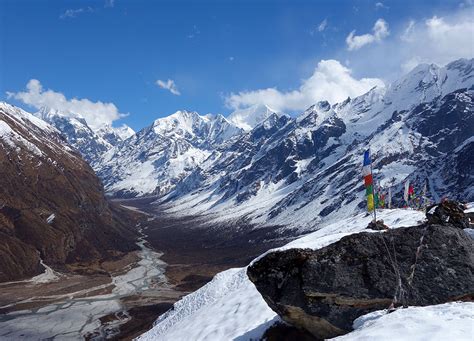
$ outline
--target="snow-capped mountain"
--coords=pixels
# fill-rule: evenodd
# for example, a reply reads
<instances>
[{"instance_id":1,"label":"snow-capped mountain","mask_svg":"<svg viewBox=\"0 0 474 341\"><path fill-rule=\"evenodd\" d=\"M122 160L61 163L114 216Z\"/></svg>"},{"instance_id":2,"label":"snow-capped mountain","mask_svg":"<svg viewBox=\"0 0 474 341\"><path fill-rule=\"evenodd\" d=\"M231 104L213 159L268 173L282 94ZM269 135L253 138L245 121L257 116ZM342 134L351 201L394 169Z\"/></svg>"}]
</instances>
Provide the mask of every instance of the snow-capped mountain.
<instances>
[{"instance_id":1,"label":"snow-capped mountain","mask_svg":"<svg viewBox=\"0 0 474 341\"><path fill-rule=\"evenodd\" d=\"M263 105L233 112L227 119L219 115L201 116L193 112L179 111L168 117L160 119L109 151L100 161L98 171L111 195L126 196L158 195L158 202L169 214L205 214L211 219L247 219L257 224L282 225L310 229L329 217L342 217L361 210L365 204L363 186L361 179L361 156L367 148L371 148L376 184L386 188L391 187L395 204L400 204L402 184L408 178L419 192L426 180L432 201L447 196L472 200L474 196L473 162L474 134L473 85L474 81L473 60L460 59L443 67L423 64L385 88L374 88L361 96L333 104L323 101L315 104L296 117L278 113Z\"/></svg>"},{"instance_id":2,"label":"snow-capped mountain","mask_svg":"<svg viewBox=\"0 0 474 341\"><path fill-rule=\"evenodd\" d=\"M62 133L70 145L77 149L86 160L95 168L96 162L102 155L113 147L134 134L134 131L126 125L116 128L106 124L94 130L89 126L84 118L78 114L65 114L57 110L47 108L43 108L35 114L35 115L53 126Z\"/></svg>"},{"instance_id":3,"label":"snow-capped mountain","mask_svg":"<svg viewBox=\"0 0 474 341\"><path fill-rule=\"evenodd\" d=\"M134 130L125 124L119 127L114 127L109 124L104 124L98 128L95 132L98 136L108 142L112 146L114 146L130 137L135 134Z\"/></svg>"},{"instance_id":4,"label":"snow-capped mountain","mask_svg":"<svg viewBox=\"0 0 474 341\"><path fill-rule=\"evenodd\" d=\"M158 119L150 126L142 130L106 153L100 161L99 175L102 179L109 193L122 196L133 196L151 194L163 195L172 190L174 186L188 175L209 156L216 146L224 143L233 137L241 134L242 130L231 123L221 115L210 115L202 116L194 112L179 111L167 117Z\"/></svg>"},{"instance_id":5,"label":"snow-capped mountain","mask_svg":"<svg viewBox=\"0 0 474 341\"><path fill-rule=\"evenodd\" d=\"M417 191L421 191L425 180L429 181L429 191L433 201L445 196L473 200L473 162L471 156L474 147L473 60L459 60L444 67L421 65L398 81L384 89L374 88L362 96L332 105L326 102L317 103L296 118L274 115L234 141L218 148L197 168L178 184L174 190L160 200L169 213L204 214L217 219L245 218L257 223L311 228L330 217L344 216L362 209L365 204L361 171L361 156L364 150L370 147L373 156L375 177L378 185L393 187L394 199L400 203L402 182L407 179L413 182Z\"/></svg>"},{"instance_id":6,"label":"snow-capped mountain","mask_svg":"<svg viewBox=\"0 0 474 341\"><path fill-rule=\"evenodd\" d=\"M245 109L239 109L230 114L227 118L230 122L241 128L246 131L253 129L257 125L265 120L273 114L282 115L266 105L261 104L257 104Z\"/></svg>"}]
</instances>

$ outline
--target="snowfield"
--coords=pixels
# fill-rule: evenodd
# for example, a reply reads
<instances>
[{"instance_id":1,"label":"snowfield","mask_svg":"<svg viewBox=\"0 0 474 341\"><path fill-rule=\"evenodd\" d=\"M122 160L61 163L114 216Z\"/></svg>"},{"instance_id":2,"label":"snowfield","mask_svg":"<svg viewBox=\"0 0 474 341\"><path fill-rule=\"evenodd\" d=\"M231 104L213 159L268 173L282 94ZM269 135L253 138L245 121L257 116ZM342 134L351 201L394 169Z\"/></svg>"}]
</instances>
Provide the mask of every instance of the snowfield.
<instances>
[{"instance_id":1,"label":"snowfield","mask_svg":"<svg viewBox=\"0 0 474 341\"><path fill-rule=\"evenodd\" d=\"M354 321L354 331L346 335L332 339L339 341L363 341L388 340L395 341L418 340L473 340L474 334L474 303L468 302L455 302L424 307L411 307L404 309L400 309L387 315L384 311L378 311L362 316Z\"/></svg>"},{"instance_id":2,"label":"snowfield","mask_svg":"<svg viewBox=\"0 0 474 341\"><path fill-rule=\"evenodd\" d=\"M152 340L248 340L260 338L268 327L281 319L269 308L255 287L248 278L245 267L227 270L216 275L213 280L198 290L175 303L174 308L159 318L152 329L138 338L139 341ZM450 338L454 340L472 340L474 321L474 303L451 303L443 305L402 309L390 314L382 310L361 317L354 322L355 331L338 338L338 340L382 340L390 338L396 340L444 340ZM382 233L365 229L372 217L363 213L329 225L277 249L304 248L318 249L338 241L344 236L363 231L377 233ZM411 210L393 209L378 212L380 218L391 228L396 228L418 224L426 218L422 212Z\"/></svg>"}]
</instances>

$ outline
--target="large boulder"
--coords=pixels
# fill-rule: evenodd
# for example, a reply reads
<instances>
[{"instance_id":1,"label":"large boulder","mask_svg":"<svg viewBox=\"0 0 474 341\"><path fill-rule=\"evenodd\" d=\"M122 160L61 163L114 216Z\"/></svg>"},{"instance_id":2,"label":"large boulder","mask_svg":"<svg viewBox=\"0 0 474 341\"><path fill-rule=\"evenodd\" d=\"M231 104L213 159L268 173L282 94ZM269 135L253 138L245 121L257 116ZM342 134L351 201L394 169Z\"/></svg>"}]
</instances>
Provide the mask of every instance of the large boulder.
<instances>
[{"instance_id":1,"label":"large boulder","mask_svg":"<svg viewBox=\"0 0 474 341\"><path fill-rule=\"evenodd\" d=\"M456 300L472 300L474 292L474 242L463 230L451 226L427 225L403 228L373 233L365 232L344 237L338 242L318 250L296 249L270 253L257 261L248 268L248 275L269 306L286 322L308 331L314 336L319 339L334 337L351 331L353 321L358 317L373 311L401 305L425 306Z\"/></svg>"}]
</instances>

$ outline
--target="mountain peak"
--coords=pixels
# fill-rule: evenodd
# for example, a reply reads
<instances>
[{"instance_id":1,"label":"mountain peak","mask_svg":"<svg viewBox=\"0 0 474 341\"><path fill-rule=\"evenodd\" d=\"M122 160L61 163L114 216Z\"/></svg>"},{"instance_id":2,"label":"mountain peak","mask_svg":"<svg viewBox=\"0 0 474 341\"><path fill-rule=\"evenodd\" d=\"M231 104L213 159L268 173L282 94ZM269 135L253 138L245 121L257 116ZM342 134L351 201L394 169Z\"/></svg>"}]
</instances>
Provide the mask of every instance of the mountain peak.
<instances>
[{"instance_id":1,"label":"mountain peak","mask_svg":"<svg viewBox=\"0 0 474 341\"><path fill-rule=\"evenodd\" d=\"M409 107L418 103L430 101L436 98L440 98L453 91L460 88L469 88L473 83L473 60L460 59L443 66L439 66L435 64L421 64L417 66L399 80L393 83L388 90L385 101L389 104L398 104L403 103L404 106Z\"/></svg>"},{"instance_id":2,"label":"mountain peak","mask_svg":"<svg viewBox=\"0 0 474 341\"><path fill-rule=\"evenodd\" d=\"M135 132L132 128L125 124L122 125L122 126L115 128L113 128L114 130L121 139L124 140L130 137L135 134Z\"/></svg>"},{"instance_id":3,"label":"mountain peak","mask_svg":"<svg viewBox=\"0 0 474 341\"><path fill-rule=\"evenodd\" d=\"M282 114L264 104L257 104L250 107L243 109L239 109L230 114L227 118L228 121L234 124L238 127L247 131L251 130L253 128L273 114L281 115Z\"/></svg>"},{"instance_id":4,"label":"mountain peak","mask_svg":"<svg viewBox=\"0 0 474 341\"><path fill-rule=\"evenodd\" d=\"M179 110L174 113L168 116L155 120L153 124L153 129L155 133L160 134L167 134L173 132L183 136L187 133L194 135L196 129L200 129L207 119L201 116L196 112L183 110Z\"/></svg>"},{"instance_id":5,"label":"mountain peak","mask_svg":"<svg viewBox=\"0 0 474 341\"><path fill-rule=\"evenodd\" d=\"M310 121L314 124L321 124L326 118L335 113L328 101L320 101L312 105L301 114L297 118L297 122L300 123L304 121Z\"/></svg>"},{"instance_id":6,"label":"mountain peak","mask_svg":"<svg viewBox=\"0 0 474 341\"><path fill-rule=\"evenodd\" d=\"M119 127L114 127L110 124L104 124L98 128L95 133L102 138L112 146L114 146L120 142L130 137L135 134L134 130L125 124Z\"/></svg>"},{"instance_id":7,"label":"mountain peak","mask_svg":"<svg viewBox=\"0 0 474 341\"><path fill-rule=\"evenodd\" d=\"M64 112L57 109L51 108L44 106L43 105L34 115L43 120L47 122L51 122L57 117L70 119L79 121L82 125L87 125L85 118L81 115L77 113L69 112Z\"/></svg>"}]
</instances>

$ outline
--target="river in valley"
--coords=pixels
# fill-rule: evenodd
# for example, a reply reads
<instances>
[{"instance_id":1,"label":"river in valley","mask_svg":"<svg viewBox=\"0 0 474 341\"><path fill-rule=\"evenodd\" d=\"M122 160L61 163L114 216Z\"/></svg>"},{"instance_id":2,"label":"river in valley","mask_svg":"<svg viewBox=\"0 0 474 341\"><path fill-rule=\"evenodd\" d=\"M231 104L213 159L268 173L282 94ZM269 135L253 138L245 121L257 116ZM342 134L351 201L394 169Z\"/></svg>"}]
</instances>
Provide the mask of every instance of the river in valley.
<instances>
[{"instance_id":1,"label":"river in valley","mask_svg":"<svg viewBox=\"0 0 474 341\"><path fill-rule=\"evenodd\" d=\"M26 281L5 283L0 283L0 290L5 294L10 292L14 295L23 291L26 297L28 292L34 296L22 299L21 293L16 301L0 306L0 340L38 340L42 339L55 340L75 340L82 339L99 340L116 336L120 333L120 326L128 322L132 318L128 312L129 307L137 305L176 300L179 295L168 282L165 276L166 264L160 259L162 255L147 246L145 233L140 229L141 236L136 243L140 248L134 261L111 273L107 281L102 278L59 274L46 266L45 273Z\"/></svg>"},{"instance_id":2,"label":"river in valley","mask_svg":"<svg viewBox=\"0 0 474 341\"><path fill-rule=\"evenodd\" d=\"M142 213L144 218L137 228L140 234L137 243L139 251L132 252L119 259L59 273L43 263L45 269L44 273L29 280L5 283L0 283L0 340L99 340L110 339L129 340L151 328L153 321L182 296L197 289L209 281L217 273L232 267L244 266L257 256L288 241L272 227L256 229L238 222L239 229L227 224L211 224L201 217L168 217L144 199L136 200L131 199L118 202L124 207Z\"/></svg>"}]
</instances>

